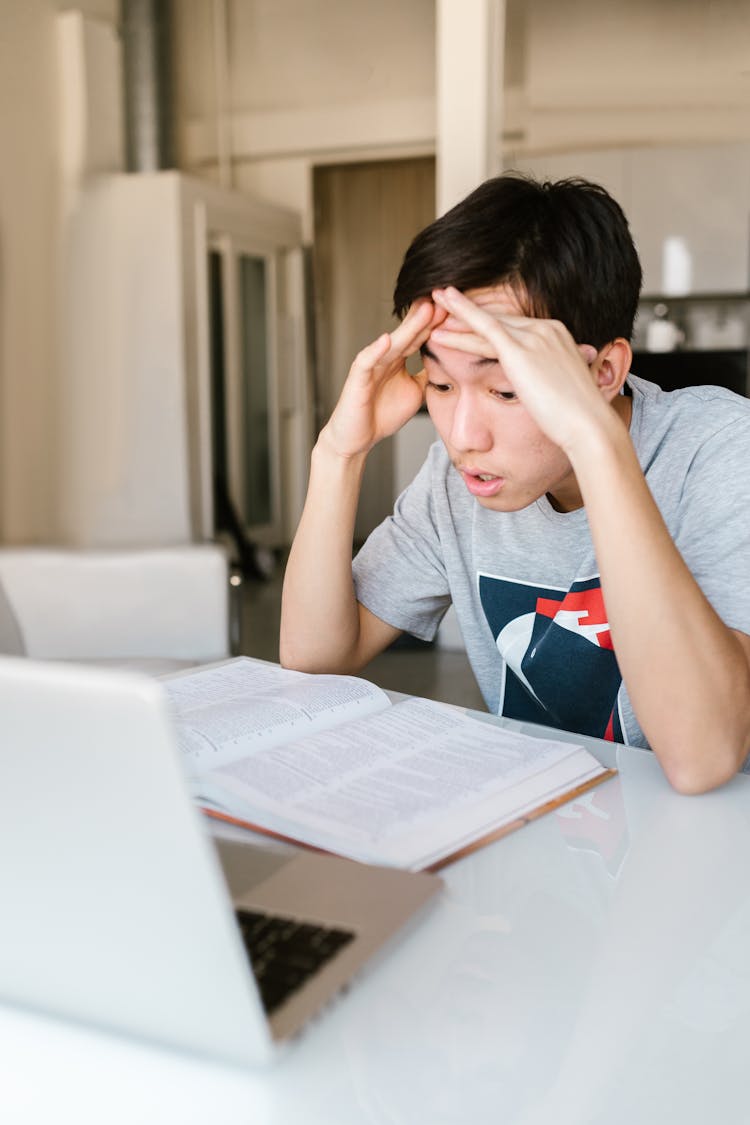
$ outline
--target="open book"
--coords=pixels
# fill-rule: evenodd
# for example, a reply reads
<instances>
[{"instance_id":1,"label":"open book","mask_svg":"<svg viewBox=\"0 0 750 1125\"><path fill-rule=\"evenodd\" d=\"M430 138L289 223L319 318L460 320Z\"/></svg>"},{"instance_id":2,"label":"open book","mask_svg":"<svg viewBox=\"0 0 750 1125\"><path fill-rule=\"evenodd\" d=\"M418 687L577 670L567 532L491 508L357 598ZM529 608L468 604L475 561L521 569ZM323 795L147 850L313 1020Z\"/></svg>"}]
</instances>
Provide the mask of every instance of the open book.
<instances>
[{"instance_id":1,"label":"open book","mask_svg":"<svg viewBox=\"0 0 750 1125\"><path fill-rule=\"evenodd\" d=\"M271 835L361 861L418 870L435 869L562 803L612 774L581 746L514 733L450 706L412 697L393 703L385 693L367 681L353 677L303 674L240 657L225 664L187 672L164 680L176 719L178 740L195 799L207 812Z\"/></svg>"}]
</instances>

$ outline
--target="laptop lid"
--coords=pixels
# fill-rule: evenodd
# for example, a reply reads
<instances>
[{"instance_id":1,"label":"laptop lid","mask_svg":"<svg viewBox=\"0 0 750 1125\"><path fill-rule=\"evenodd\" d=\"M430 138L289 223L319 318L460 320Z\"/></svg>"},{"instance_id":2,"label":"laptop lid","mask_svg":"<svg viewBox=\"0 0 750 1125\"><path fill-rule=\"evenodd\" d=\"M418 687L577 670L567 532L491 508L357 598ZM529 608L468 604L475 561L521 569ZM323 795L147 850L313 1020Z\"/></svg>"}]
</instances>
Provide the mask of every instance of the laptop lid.
<instances>
[{"instance_id":1,"label":"laptop lid","mask_svg":"<svg viewBox=\"0 0 750 1125\"><path fill-rule=\"evenodd\" d=\"M362 866L343 860L296 852L287 864L261 849L222 844L227 878L238 906L295 914L307 907L322 921L327 906L333 922L352 925L358 936L349 949L278 1012L269 1026L242 941L222 868L202 818L190 800L176 746L165 692L158 682L137 674L0 657L0 712L3 716L0 785L0 899L3 911L0 999L241 1064L267 1062L276 1052L276 1040L294 1033L441 885L436 877Z\"/></svg>"},{"instance_id":2,"label":"laptop lid","mask_svg":"<svg viewBox=\"0 0 750 1125\"><path fill-rule=\"evenodd\" d=\"M0 782L0 888L3 916L0 998L239 1062L269 1057L273 1045L232 913L218 860L186 792L161 685L136 675L6 658L0 660L0 710L3 720Z\"/></svg>"}]
</instances>

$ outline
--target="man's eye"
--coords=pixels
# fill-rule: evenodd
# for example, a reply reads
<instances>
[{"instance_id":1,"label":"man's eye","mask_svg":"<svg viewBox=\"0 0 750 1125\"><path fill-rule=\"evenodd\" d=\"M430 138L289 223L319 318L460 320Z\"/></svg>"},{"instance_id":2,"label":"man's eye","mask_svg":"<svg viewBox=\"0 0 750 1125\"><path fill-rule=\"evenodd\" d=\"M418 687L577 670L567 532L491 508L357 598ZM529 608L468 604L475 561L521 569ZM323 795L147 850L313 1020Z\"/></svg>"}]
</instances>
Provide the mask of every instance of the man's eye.
<instances>
[{"instance_id":1,"label":"man's eye","mask_svg":"<svg viewBox=\"0 0 750 1125\"><path fill-rule=\"evenodd\" d=\"M492 394L503 401L513 401L517 400L517 394L512 391L501 391L493 390Z\"/></svg>"},{"instance_id":2,"label":"man's eye","mask_svg":"<svg viewBox=\"0 0 750 1125\"><path fill-rule=\"evenodd\" d=\"M431 389L438 391L440 393L446 393L450 391L451 387L447 384L438 384L430 381L427 385Z\"/></svg>"}]
</instances>

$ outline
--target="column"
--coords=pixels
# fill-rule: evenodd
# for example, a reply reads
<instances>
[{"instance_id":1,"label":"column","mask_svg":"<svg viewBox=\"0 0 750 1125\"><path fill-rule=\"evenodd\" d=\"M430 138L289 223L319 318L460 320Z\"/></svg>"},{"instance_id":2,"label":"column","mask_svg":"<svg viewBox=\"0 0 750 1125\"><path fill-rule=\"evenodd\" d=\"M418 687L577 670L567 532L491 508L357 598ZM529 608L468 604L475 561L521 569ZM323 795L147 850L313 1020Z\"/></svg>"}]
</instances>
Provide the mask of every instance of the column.
<instances>
[{"instance_id":1,"label":"column","mask_svg":"<svg viewBox=\"0 0 750 1125\"><path fill-rule=\"evenodd\" d=\"M436 214L441 215L485 179L499 172L502 112L505 0L436 0Z\"/></svg>"}]
</instances>

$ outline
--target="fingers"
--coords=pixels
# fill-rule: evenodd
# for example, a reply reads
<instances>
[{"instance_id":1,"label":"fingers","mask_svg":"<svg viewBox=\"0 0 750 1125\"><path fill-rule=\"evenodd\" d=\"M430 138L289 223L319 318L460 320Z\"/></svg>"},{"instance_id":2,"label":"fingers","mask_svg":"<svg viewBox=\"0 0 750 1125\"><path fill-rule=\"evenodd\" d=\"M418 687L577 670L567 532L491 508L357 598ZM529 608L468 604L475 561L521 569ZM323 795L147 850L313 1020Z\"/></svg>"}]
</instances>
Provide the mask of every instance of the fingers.
<instances>
[{"instance_id":1,"label":"fingers","mask_svg":"<svg viewBox=\"0 0 750 1125\"><path fill-rule=\"evenodd\" d=\"M447 314L442 310L437 310L432 302L425 297L412 304L403 321L390 333L386 332L358 352L353 365L363 370L370 370L380 362L403 358L417 350L428 337L434 325L441 322Z\"/></svg>"},{"instance_id":2,"label":"fingers","mask_svg":"<svg viewBox=\"0 0 750 1125\"><path fill-rule=\"evenodd\" d=\"M385 333L375 341L360 352L356 360L359 366L371 369L375 365L381 362L389 363L402 361L416 352L429 337L432 331L446 320L447 314L445 310L438 307L428 298L420 298L412 304L402 322L390 333ZM383 343L387 340L387 346Z\"/></svg>"},{"instance_id":3,"label":"fingers","mask_svg":"<svg viewBox=\"0 0 750 1125\"><path fill-rule=\"evenodd\" d=\"M440 310L445 317L440 327L446 331L457 332L470 332L471 330L467 324L454 315L447 314L445 310Z\"/></svg>"},{"instance_id":4,"label":"fingers","mask_svg":"<svg viewBox=\"0 0 750 1125\"><path fill-rule=\"evenodd\" d=\"M464 325L460 331L448 330L442 326L436 329L430 334L430 338L440 345L446 347L469 354L490 359L497 358L496 349L491 342L484 337L473 332L468 326Z\"/></svg>"},{"instance_id":5,"label":"fingers","mask_svg":"<svg viewBox=\"0 0 750 1125\"><path fill-rule=\"evenodd\" d=\"M432 302L425 298L412 305L404 319L391 333L391 347L383 362L390 364L403 364L407 358L417 352L421 346L429 337L435 326L441 323L446 318L444 310L436 308Z\"/></svg>"},{"instance_id":6,"label":"fingers","mask_svg":"<svg viewBox=\"0 0 750 1125\"><path fill-rule=\"evenodd\" d=\"M433 304L433 311L434 309L431 325L431 330L433 330L439 326L445 327L449 318L447 311ZM456 320L455 323L460 325L460 321Z\"/></svg>"},{"instance_id":7,"label":"fingers","mask_svg":"<svg viewBox=\"0 0 750 1125\"><path fill-rule=\"evenodd\" d=\"M386 332L370 343L357 354L349 373L370 377L379 367L381 376L387 375L388 371L402 366L408 356L418 351L420 347L428 338L434 326L442 322L446 315L443 309L437 309L429 299L423 298L413 304L402 322L390 333ZM415 379L420 382L419 375Z\"/></svg>"},{"instance_id":8,"label":"fingers","mask_svg":"<svg viewBox=\"0 0 750 1125\"><path fill-rule=\"evenodd\" d=\"M399 329L404 329L406 334L419 330L431 322L435 314L436 308L433 302L427 298L421 298L412 303L403 319L393 333L398 333Z\"/></svg>"},{"instance_id":9,"label":"fingers","mask_svg":"<svg viewBox=\"0 0 750 1125\"><path fill-rule=\"evenodd\" d=\"M513 340L521 343L527 331L536 336L551 331L569 350L575 348L588 366L594 363L599 353L597 348L589 344L575 344L568 330L559 322L515 315L512 311L505 313L500 306L479 305L454 288L433 291L433 300L448 313L447 318L434 334L436 341L459 350L487 355L486 344L491 343L495 355L497 346L502 346ZM484 349L476 347L479 340L486 341ZM464 342L459 339L463 334Z\"/></svg>"},{"instance_id":10,"label":"fingers","mask_svg":"<svg viewBox=\"0 0 750 1125\"><path fill-rule=\"evenodd\" d=\"M447 288L433 291L433 300L436 305L442 308L452 317L457 318L479 335L487 339L491 339L499 327L502 332L502 327L497 319L476 304L454 287Z\"/></svg>"},{"instance_id":11,"label":"fingers","mask_svg":"<svg viewBox=\"0 0 750 1125\"><path fill-rule=\"evenodd\" d=\"M377 363L381 361L391 348L391 335L385 332L374 341L361 350L357 355L352 366L364 370L371 370Z\"/></svg>"},{"instance_id":12,"label":"fingers","mask_svg":"<svg viewBox=\"0 0 750 1125\"><path fill-rule=\"evenodd\" d=\"M436 318L436 309L432 301L423 298L412 304L403 320L391 333L391 341L394 354L408 355L415 351L427 339L434 324L438 322ZM440 309L440 319L444 319L445 313Z\"/></svg>"}]
</instances>

